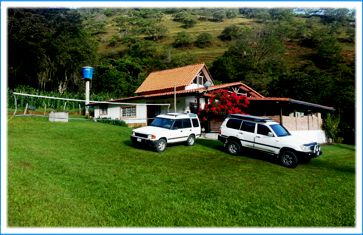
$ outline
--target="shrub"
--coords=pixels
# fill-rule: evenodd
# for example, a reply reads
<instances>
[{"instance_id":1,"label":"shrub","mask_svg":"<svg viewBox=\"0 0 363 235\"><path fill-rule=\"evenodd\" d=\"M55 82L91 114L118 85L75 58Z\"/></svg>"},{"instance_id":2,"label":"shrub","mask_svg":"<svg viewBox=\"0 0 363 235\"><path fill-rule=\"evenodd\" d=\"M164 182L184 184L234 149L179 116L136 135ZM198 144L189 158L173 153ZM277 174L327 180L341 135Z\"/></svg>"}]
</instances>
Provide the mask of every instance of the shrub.
<instances>
[{"instance_id":1,"label":"shrub","mask_svg":"<svg viewBox=\"0 0 363 235\"><path fill-rule=\"evenodd\" d=\"M96 119L96 122L104 123L118 126L128 127L128 125L122 120L118 120L107 118L100 118Z\"/></svg>"},{"instance_id":2,"label":"shrub","mask_svg":"<svg viewBox=\"0 0 363 235\"><path fill-rule=\"evenodd\" d=\"M177 48L180 47L187 47L191 46L192 42L192 38L191 38L190 34L184 31L177 33L175 40L173 44L173 46Z\"/></svg>"},{"instance_id":3,"label":"shrub","mask_svg":"<svg viewBox=\"0 0 363 235\"><path fill-rule=\"evenodd\" d=\"M328 113L323 125L323 127L328 138L329 138L333 141L337 141L338 140L337 135L339 131L339 127L340 119L339 117L335 117L332 115Z\"/></svg>"},{"instance_id":4,"label":"shrub","mask_svg":"<svg viewBox=\"0 0 363 235\"><path fill-rule=\"evenodd\" d=\"M199 34L195 42L195 44L197 47L204 48L210 45L211 45L212 37L213 36L209 33L205 33L207 32Z\"/></svg>"},{"instance_id":5,"label":"shrub","mask_svg":"<svg viewBox=\"0 0 363 235\"><path fill-rule=\"evenodd\" d=\"M242 34L243 33L243 29L240 27L236 25L233 25L225 27L221 34L219 36L220 39L224 41L231 41L231 40L239 38Z\"/></svg>"}]
</instances>

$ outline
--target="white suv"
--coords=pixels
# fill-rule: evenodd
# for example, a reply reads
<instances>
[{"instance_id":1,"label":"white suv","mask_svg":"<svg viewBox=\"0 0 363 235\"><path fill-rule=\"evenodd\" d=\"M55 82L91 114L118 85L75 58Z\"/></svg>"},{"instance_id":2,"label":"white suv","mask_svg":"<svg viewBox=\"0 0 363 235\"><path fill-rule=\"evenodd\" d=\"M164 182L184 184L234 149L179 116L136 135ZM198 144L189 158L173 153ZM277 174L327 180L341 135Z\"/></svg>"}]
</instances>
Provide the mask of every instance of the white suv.
<instances>
[{"instance_id":1,"label":"white suv","mask_svg":"<svg viewBox=\"0 0 363 235\"><path fill-rule=\"evenodd\" d=\"M217 139L224 143L224 145L229 153L237 156L241 151L243 147L249 148L265 152L278 157L283 166L292 168L296 167L299 162L309 162L313 158L322 154L319 144L315 142L305 142L289 133L282 125L270 119L247 115L233 114L226 118L222 124L220 130L220 134Z\"/></svg>"},{"instance_id":2,"label":"white suv","mask_svg":"<svg viewBox=\"0 0 363 235\"><path fill-rule=\"evenodd\" d=\"M135 144L144 144L155 148L159 152L163 152L165 149L168 143L172 143L185 142L189 146L194 145L196 138L200 137L201 133L201 129L199 120L197 115L190 113L186 114L172 113L162 115L158 115L149 126L138 128L133 130L131 137L132 142Z\"/></svg>"}]
</instances>

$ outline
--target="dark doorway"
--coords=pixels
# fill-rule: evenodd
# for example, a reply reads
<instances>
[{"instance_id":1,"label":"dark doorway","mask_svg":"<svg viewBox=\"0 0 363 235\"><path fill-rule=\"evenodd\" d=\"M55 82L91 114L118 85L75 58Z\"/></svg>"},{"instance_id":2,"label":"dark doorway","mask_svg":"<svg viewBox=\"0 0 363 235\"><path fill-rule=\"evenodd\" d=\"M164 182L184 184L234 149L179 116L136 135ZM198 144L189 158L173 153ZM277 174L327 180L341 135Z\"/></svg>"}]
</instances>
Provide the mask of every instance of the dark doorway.
<instances>
[{"instance_id":1,"label":"dark doorway","mask_svg":"<svg viewBox=\"0 0 363 235\"><path fill-rule=\"evenodd\" d=\"M155 117L161 113L161 106L155 105L148 105L147 108L147 123L148 125L153 121Z\"/></svg>"}]
</instances>

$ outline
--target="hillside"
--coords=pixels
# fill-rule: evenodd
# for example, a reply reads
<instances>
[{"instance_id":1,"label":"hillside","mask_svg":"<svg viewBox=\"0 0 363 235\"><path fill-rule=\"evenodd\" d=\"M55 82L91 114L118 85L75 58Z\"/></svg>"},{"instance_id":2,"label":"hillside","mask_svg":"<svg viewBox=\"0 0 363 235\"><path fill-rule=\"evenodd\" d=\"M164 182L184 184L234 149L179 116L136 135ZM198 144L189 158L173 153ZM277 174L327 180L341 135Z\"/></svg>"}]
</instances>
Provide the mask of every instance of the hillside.
<instances>
[{"instance_id":1,"label":"hillside","mask_svg":"<svg viewBox=\"0 0 363 235\"><path fill-rule=\"evenodd\" d=\"M256 19L247 18L242 15L238 15L234 18L227 18L220 22L209 20L197 20L195 25L190 28L184 28L183 23L173 20L173 14L165 14L164 12L159 23L167 29L165 36L157 41L157 47L161 48L165 47L173 49L173 54L181 57L186 54L196 59L196 62L206 62L209 66L218 57L222 55L230 47L233 42L229 41L222 41L219 37L226 27L234 25L245 27L249 29L263 28L266 23ZM99 43L97 51L102 57L112 56L127 49L127 45L122 42L122 38L120 29L115 20L120 16L116 14L105 18L105 24L102 32L95 34ZM194 45L189 46L186 48L173 48L173 43L178 33L185 32L191 35L192 40L195 41L198 35L202 33L208 33L212 35L211 44L205 48L199 48ZM285 57L289 62L290 66L294 67L297 64L301 64L312 51L310 48L302 46L298 41L290 40L285 43L286 52ZM347 39L346 29L340 29L336 35L342 48L342 53L347 60L354 61L355 48L354 44ZM295 16L296 24L305 24L306 17ZM146 35L141 33L136 33L132 35L141 40L145 40ZM100 18L101 11L91 17ZM322 26L318 21L314 27L318 28Z\"/></svg>"}]
</instances>

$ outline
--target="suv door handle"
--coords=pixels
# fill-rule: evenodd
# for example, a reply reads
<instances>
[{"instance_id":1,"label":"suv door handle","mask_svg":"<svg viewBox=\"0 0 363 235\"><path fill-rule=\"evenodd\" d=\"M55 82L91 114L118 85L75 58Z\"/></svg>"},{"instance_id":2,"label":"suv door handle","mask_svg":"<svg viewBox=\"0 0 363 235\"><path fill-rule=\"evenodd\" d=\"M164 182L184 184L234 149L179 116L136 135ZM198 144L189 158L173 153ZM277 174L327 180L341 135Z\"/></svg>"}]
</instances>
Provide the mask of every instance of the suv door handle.
<instances>
[{"instance_id":1,"label":"suv door handle","mask_svg":"<svg viewBox=\"0 0 363 235\"><path fill-rule=\"evenodd\" d=\"M244 132L240 132L238 133L242 135L243 133Z\"/></svg>"},{"instance_id":2,"label":"suv door handle","mask_svg":"<svg viewBox=\"0 0 363 235\"><path fill-rule=\"evenodd\" d=\"M262 138L260 136L256 136L255 138Z\"/></svg>"}]
</instances>

